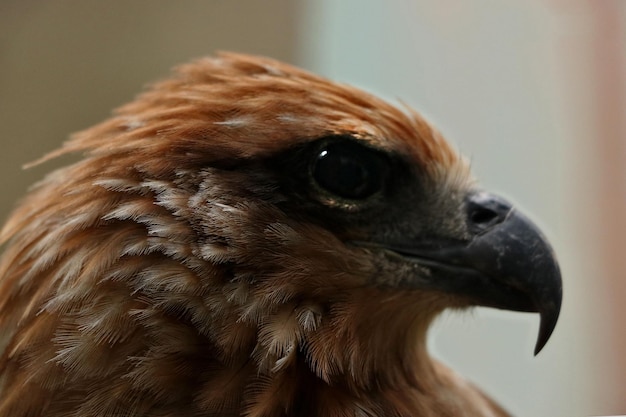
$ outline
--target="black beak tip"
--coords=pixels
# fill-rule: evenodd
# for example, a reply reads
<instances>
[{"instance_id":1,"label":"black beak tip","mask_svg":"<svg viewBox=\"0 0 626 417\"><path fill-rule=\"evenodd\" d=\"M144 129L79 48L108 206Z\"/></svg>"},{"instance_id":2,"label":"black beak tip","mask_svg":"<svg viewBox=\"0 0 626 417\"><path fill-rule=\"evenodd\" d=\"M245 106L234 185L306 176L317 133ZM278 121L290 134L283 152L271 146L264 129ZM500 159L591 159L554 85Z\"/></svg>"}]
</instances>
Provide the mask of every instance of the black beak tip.
<instances>
[{"instance_id":1,"label":"black beak tip","mask_svg":"<svg viewBox=\"0 0 626 417\"><path fill-rule=\"evenodd\" d=\"M548 243L544 239L545 248L542 252L544 256L534 259L538 264L544 266L539 268L544 274L540 274L545 278L536 283L536 296L535 301L540 317L540 325L534 352L535 357L542 350L550 338L557 324L561 309L563 293L561 273L554 251Z\"/></svg>"},{"instance_id":2,"label":"black beak tip","mask_svg":"<svg viewBox=\"0 0 626 417\"><path fill-rule=\"evenodd\" d=\"M560 309L561 300L559 297L558 304L554 304L548 308L543 308L540 312L540 323L538 335L534 351L535 356L542 350L550 338L556 326L558 320Z\"/></svg>"},{"instance_id":3,"label":"black beak tip","mask_svg":"<svg viewBox=\"0 0 626 417\"><path fill-rule=\"evenodd\" d=\"M538 309L540 316L540 322L538 334L534 352L535 356L542 350L550 338L557 324L560 312L562 301L562 284L560 278L560 274L557 267L556 273L559 279L554 279L554 284L559 284L553 286L549 297L545 297L545 300Z\"/></svg>"},{"instance_id":4,"label":"black beak tip","mask_svg":"<svg viewBox=\"0 0 626 417\"><path fill-rule=\"evenodd\" d=\"M539 332L534 351L535 356L541 351L548 341L556 325L556 319L552 319L548 318L542 314L540 324Z\"/></svg>"}]
</instances>

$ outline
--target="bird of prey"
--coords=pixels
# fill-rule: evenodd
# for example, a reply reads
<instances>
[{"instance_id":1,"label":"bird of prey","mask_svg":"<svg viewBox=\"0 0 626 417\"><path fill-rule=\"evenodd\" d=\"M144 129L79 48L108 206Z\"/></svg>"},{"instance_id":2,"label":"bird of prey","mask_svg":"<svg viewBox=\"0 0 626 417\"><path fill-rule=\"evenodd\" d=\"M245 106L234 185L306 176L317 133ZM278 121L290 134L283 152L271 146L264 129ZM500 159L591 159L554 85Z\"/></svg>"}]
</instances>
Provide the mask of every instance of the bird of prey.
<instances>
[{"instance_id":1,"label":"bird of prey","mask_svg":"<svg viewBox=\"0 0 626 417\"><path fill-rule=\"evenodd\" d=\"M223 52L179 67L170 79L159 82L100 124L79 133L43 160L69 153L83 153L82 160L51 173L31 190L1 230L4 252L0 262L0 417L116 417L287 416L352 417L505 416L507 412L473 385L431 357L426 347L426 334L434 318L444 310L481 306L540 313L537 352L544 346L556 325L561 303L561 279L555 255L540 230L506 200L481 189L472 178L466 160L416 112L270 59Z\"/></svg>"}]
</instances>

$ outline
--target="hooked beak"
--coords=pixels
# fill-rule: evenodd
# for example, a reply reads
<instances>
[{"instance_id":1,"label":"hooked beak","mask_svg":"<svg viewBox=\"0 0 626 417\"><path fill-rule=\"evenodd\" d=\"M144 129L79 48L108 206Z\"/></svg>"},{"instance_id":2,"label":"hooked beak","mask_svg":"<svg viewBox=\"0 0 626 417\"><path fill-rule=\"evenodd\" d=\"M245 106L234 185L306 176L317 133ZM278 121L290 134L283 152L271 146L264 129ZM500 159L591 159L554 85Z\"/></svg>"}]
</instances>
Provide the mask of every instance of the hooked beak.
<instances>
[{"instance_id":1,"label":"hooked beak","mask_svg":"<svg viewBox=\"0 0 626 417\"><path fill-rule=\"evenodd\" d=\"M562 282L559 268L554 252L544 236L532 222L503 199L484 192L474 192L466 198L465 204L470 240L461 242L440 241L418 242L402 242L398 244L384 244L385 248L430 269L432 273L432 279L418 285L463 296L478 305L517 311L536 312L540 313L540 325L535 350L535 355L544 347L556 326L562 301Z\"/></svg>"}]
</instances>

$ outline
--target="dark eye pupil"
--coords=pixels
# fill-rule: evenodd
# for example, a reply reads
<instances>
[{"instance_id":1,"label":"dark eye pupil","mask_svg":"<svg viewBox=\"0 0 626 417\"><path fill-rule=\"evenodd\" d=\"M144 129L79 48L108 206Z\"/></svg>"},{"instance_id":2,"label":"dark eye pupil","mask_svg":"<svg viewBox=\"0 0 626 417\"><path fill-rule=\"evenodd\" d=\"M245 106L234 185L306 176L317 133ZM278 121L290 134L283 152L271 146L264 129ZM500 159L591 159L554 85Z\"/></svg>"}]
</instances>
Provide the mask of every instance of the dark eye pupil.
<instances>
[{"instance_id":1,"label":"dark eye pupil","mask_svg":"<svg viewBox=\"0 0 626 417\"><path fill-rule=\"evenodd\" d=\"M340 197L348 199L364 199L374 194L382 188L384 181L384 161L382 156L375 151L354 143L341 143L329 144L319 151L313 165L313 177L319 186Z\"/></svg>"}]
</instances>

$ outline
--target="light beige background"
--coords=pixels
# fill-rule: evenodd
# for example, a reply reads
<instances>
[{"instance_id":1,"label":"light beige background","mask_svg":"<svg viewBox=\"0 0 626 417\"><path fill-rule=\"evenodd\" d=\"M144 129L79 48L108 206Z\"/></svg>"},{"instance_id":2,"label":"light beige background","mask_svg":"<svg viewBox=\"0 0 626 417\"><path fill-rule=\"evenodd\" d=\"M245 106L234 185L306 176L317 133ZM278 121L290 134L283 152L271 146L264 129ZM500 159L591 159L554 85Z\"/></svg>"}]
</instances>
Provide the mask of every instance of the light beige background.
<instances>
[{"instance_id":1,"label":"light beige background","mask_svg":"<svg viewBox=\"0 0 626 417\"><path fill-rule=\"evenodd\" d=\"M107 117L112 109L130 100L148 83L168 75L172 66L220 50L231 50L268 55L292 62L297 38L294 3L289 0L235 0L184 1L150 0L117 1L75 0L45 1L0 0L0 191L0 218L5 219L16 198L24 193L26 188L57 164L53 162L27 171L20 170L22 165L59 146L71 133L85 128Z\"/></svg>"},{"instance_id":2,"label":"light beige background","mask_svg":"<svg viewBox=\"0 0 626 417\"><path fill-rule=\"evenodd\" d=\"M424 112L472 161L473 169L484 185L516 201L547 231L561 260L566 285L562 318L548 346L536 359L531 355L538 319L530 315L479 309L474 314L446 314L432 331L431 346L436 355L476 381L518 415L562 417L626 413L626 375L625 296L626 201L625 40L626 2L618 0L523 0L508 2L497 0L214 0L196 1L136 0L118 3L87 0L27 1L1 0L0 9L0 215L3 219L25 189L60 162L22 171L20 166L57 147L69 134L104 119L113 108L131 99L147 83L168 74L170 66L221 49L270 55L362 87L393 100L399 98Z\"/></svg>"}]
</instances>

